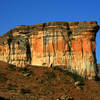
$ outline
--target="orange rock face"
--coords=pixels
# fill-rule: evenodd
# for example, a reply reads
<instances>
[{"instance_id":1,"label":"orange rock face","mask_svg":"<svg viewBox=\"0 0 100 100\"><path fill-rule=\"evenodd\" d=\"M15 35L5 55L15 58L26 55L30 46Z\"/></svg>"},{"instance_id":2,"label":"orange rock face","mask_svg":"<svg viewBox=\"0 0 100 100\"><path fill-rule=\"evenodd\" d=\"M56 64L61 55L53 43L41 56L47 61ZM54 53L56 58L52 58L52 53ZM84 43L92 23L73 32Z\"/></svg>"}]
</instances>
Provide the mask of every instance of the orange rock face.
<instances>
[{"instance_id":1,"label":"orange rock face","mask_svg":"<svg viewBox=\"0 0 100 100\"><path fill-rule=\"evenodd\" d=\"M91 79L95 77L97 73L96 72L95 50L96 43L95 40L96 32L98 31L99 27L95 21L90 21L88 22L52 22L35 25L25 26L18 26L14 29L7 32L7 33L0 37L0 60L6 62L17 65L17 66L22 67L23 67L28 64L42 66L40 65L46 66L50 66L51 64L59 66L61 65L66 66L64 67L72 72L75 72L84 77Z\"/></svg>"}]
</instances>

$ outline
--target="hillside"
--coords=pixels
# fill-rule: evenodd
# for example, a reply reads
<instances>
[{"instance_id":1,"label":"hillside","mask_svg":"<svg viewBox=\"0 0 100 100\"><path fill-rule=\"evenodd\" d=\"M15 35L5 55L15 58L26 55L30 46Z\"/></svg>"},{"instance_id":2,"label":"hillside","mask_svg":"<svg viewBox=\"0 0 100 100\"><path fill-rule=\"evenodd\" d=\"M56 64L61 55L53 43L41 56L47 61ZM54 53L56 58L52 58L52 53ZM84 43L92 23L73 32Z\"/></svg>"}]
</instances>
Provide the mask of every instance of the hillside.
<instances>
[{"instance_id":1,"label":"hillside","mask_svg":"<svg viewBox=\"0 0 100 100\"><path fill-rule=\"evenodd\" d=\"M40 67L32 66L28 66L25 68L19 68L9 64L2 62L0 62L0 98L3 98L1 100L100 100L100 81L86 80L80 77L75 74L71 74L70 72L59 69L61 68L56 67L52 68ZM3 99L4 98L6 99Z\"/></svg>"}]
</instances>

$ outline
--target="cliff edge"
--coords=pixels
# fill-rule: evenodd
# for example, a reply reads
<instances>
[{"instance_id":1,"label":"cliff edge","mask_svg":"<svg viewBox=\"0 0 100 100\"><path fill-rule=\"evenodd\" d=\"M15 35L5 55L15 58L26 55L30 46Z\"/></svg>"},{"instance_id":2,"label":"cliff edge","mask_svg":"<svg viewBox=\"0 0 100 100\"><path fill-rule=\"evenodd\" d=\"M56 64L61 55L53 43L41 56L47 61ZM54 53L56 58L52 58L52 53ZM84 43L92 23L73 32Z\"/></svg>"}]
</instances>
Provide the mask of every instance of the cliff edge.
<instances>
[{"instance_id":1,"label":"cliff edge","mask_svg":"<svg viewBox=\"0 0 100 100\"><path fill-rule=\"evenodd\" d=\"M0 37L0 61L9 62L7 63L13 64L17 66L22 67L26 66L28 64L32 65L45 66L49 66L52 64L55 66L64 66L63 68L70 70L72 72L74 72L86 78L91 79L95 78L96 74L97 74L96 67L95 49L96 45L95 39L97 31L99 30L99 27L96 21L89 21L87 22L53 22L45 23L34 25L26 25L18 26L15 28L7 32L7 33Z\"/></svg>"}]
</instances>

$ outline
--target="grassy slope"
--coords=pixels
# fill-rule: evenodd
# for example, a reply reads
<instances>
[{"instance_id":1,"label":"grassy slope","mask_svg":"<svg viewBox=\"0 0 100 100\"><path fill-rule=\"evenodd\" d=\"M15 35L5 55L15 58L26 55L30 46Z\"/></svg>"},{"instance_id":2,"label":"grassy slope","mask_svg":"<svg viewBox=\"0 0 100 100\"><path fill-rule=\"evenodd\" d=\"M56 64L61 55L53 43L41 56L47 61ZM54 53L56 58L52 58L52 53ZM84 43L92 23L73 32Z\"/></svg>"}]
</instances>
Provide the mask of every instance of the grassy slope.
<instances>
[{"instance_id":1,"label":"grassy slope","mask_svg":"<svg viewBox=\"0 0 100 100\"><path fill-rule=\"evenodd\" d=\"M62 69L57 69L41 67L30 66L26 68L17 68L14 66L6 64L7 63L0 62L0 97L8 98L11 100L15 99L13 100L26 100L24 99L28 98L28 100L56 100L56 99L65 95L68 97L70 97L70 96L74 98L74 100L100 100L100 82L96 82L91 80L87 80L81 79L81 78L70 73L65 71L60 70ZM83 83L79 86L75 87L75 81L78 81L79 80ZM41 99L38 99L39 98Z\"/></svg>"}]
</instances>

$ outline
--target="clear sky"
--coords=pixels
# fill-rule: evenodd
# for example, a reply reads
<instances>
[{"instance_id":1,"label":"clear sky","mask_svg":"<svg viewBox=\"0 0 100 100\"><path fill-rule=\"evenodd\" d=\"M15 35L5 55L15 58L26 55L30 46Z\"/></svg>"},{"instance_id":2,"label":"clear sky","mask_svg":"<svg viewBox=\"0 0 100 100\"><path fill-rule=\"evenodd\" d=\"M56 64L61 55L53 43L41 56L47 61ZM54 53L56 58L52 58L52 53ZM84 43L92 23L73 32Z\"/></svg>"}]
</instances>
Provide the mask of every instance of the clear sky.
<instances>
[{"instance_id":1,"label":"clear sky","mask_svg":"<svg viewBox=\"0 0 100 100\"><path fill-rule=\"evenodd\" d=\"M60 21L89 21L93 20L97 21L100 26L100 0L0 0L0 35L4 34L5 33L9 30L15 27L17 26L15 25L30 25L37 24L45 22ZM97 42L96 51L97 63L100 63L100 30L97 34L96 41Z\"/></svg>"}]
</instances>

